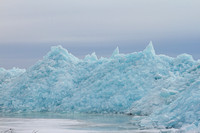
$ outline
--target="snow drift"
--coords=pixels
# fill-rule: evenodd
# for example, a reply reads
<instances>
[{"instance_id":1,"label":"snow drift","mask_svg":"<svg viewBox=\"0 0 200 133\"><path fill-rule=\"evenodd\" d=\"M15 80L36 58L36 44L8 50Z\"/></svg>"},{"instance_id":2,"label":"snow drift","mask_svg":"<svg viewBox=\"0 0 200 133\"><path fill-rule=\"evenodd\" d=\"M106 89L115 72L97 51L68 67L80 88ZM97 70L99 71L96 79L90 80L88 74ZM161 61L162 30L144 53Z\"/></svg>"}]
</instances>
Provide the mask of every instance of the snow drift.
<instances>
[{"instance_id":1,"label":"snow drift","mask_svg":"<svg viewBox=\"0 0 200 133\"><path fill-rule=\"evenodd\" d=\"M86 56L85 59L79 59L72 55L65 49L60 46L52 47L50 52L41 60L27 70L23 70L15 68L11 70L7 70L0 68L0 113L23 112L40 112L93 113L122 113L134 115L132 122L144 128L179 128L184 127L187 129L200 129L200 61L193 60L192 56L185 54L180 55L174 58L163 55L156 55L152 44L150 43L144 51L127 54L120 54L117 47L110 58L102 58L98 59L95 53Z\"/></svg>"}]
</instances>

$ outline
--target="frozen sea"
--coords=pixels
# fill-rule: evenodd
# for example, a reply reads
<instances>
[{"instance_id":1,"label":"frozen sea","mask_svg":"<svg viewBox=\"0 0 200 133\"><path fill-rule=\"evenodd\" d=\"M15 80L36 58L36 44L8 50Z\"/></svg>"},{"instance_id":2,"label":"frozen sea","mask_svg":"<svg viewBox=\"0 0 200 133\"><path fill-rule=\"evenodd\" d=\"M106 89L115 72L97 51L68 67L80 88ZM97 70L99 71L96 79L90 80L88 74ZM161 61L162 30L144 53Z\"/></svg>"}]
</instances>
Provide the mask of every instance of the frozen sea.
<instances>
[{"instance_id":1,"label":"frozen sea","mask_svg":"<svg viewBox=\"0 0 200 133\"><path fill-rule=\"evenodd\" d=\"M174 132L178 132L178 130L172 129L169 130L165 129L148 129L150 130L144 129L140 129L140 127L134 126L134 125L131 121L133 116L124 115L118 114L107 115L101 114L64 114L42 113L31 113L29 114L19 114L1 115L0 120L0 133L72 133L108 133L122 133L122 132L126 133L130 133L134 132L139 133L145 133Z\"/></svg>"}]
</instances>

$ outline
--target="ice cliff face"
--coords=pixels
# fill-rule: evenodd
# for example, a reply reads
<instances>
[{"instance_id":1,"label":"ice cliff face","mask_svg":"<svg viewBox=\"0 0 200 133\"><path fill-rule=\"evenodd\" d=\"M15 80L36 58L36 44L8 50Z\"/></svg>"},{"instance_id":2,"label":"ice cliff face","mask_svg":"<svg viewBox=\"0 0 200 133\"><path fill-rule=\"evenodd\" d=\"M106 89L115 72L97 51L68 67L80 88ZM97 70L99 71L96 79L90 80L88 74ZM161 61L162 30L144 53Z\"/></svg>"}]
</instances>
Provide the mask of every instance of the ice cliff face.
<instances>
[{"instance_id":1,"label":"ice cliff face","mask_svg":"<svg viewBox=\"0 0 200 133\"><path fill-rule=\"evenodd\" d=\"M152 44L150 43L144 51L127 54L120 54L117 47L110 58L102 58L98 59L95 53L86 56L83 60L77 58L60 46L52 47L50 52L41 60L27 70L16 69L10 70L0 69L0 113L17 112L61 112L96 113L125 113L135 115L133 122L145 128L160 127L172 127L179 128L185 125L192 124L198 127L200 116L200 61L193 60L192 56L186 54L180 55L176 58L172 58L164 55L156 55Z\"/></svg>"}]
</instances>

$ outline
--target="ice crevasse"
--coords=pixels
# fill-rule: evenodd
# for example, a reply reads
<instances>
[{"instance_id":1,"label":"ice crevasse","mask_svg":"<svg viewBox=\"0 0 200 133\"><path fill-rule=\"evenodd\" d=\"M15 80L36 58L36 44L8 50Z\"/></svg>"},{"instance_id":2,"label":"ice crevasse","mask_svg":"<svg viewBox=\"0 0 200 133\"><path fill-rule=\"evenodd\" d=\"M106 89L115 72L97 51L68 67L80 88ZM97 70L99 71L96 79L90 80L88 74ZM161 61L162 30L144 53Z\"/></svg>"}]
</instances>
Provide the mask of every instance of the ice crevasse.
<instances>
[{"instance_id":1,"label":"ice crevasse","mask_svg":"<svg viewBox=\"0 0 200 133\"><path fill-rule=\"evenodd\" d=\"M0 113L25 112L50 112L81 113L121 113L134 115L132 122L144 128L178 128L185 127L188 129L200 129L200 60L194 60L191 55L185 54L180 55L174 58L163 55L157 55L151 42L143 51L126 54L120 54L117 47L110 58L106 58L102 57L98 59L95 53L88 55L82 60L74 56L61 46L55 46L51 48L51 51L35 64L26 70L15 68L8 70L0 68Z\"/></svg>"}]
</instances>

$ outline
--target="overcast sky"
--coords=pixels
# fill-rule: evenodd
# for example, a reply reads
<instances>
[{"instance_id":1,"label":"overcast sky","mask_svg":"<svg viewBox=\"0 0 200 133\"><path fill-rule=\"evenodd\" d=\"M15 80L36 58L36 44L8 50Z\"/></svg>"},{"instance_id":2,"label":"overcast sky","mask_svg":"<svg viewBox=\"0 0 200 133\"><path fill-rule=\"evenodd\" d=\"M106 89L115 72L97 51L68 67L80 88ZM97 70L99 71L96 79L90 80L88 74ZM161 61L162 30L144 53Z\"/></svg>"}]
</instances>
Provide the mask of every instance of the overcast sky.
<instances>
[{"instance_id":1,"label":"overcast sky","mask_svg":"<svg viewBox=\"0 0 200 133\"><path fill-rule=\"evenodd\" d=\"M15 67L26 68L34 64L37 60L42 58L50 49L50 46L55 45L61 45L73 54L81 58L85 55L95 51L99 57L102 56L110 56L115 48L119 46L120 52L127 53L143 50L151 40L153 42L155 49L158 54L165 54L176 57L178 54L185 53L191 54L196 59L200 58L200 0L0 0L0 67L9 68Z\"/></svg>"}]
</instances>

